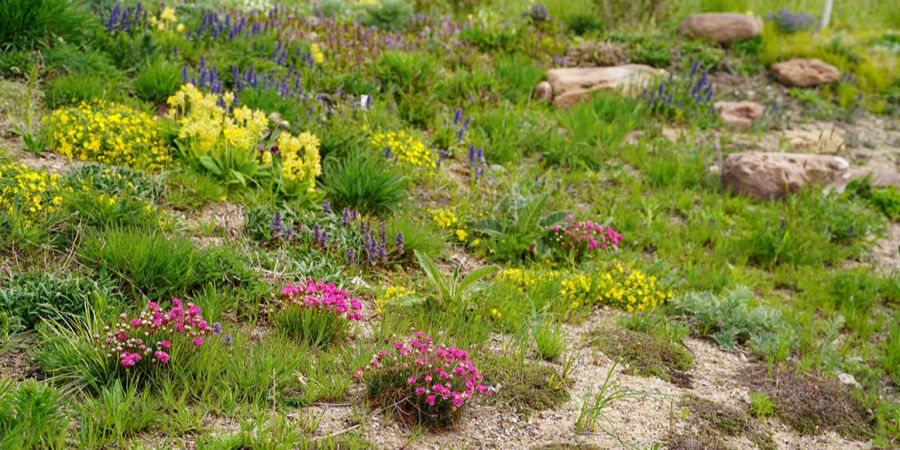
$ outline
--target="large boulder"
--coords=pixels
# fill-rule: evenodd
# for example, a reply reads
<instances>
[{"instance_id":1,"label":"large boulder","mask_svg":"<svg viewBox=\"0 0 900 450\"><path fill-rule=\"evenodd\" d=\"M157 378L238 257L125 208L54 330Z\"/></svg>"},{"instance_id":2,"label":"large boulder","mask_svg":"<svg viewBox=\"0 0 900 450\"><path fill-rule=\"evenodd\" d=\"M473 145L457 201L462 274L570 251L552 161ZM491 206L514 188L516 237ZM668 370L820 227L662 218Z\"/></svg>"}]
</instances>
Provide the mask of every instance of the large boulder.
<instances>
[{"instance_id":1,"label":"large boulder","mask_svg":"<svg viewBox=\"0 0 900 450\"><path fill-rule=\"evenodd\" d=\"M797 190L808 184L816 184L828 187L842 187L850 177L850 164L846 159L834 156L809 154L750 152L729 154L720 166L722 183L734 192L763 199L779 198Z\"/></svg>"},{"instance_id":2,"label":"large boulder","mask_svg":"<svg viewBox=\"0 0 900 450\"><path fill-rule=\"evenodd\" d=\"M818 59L793 58L789 60L777 63L771 66L771 71L775 78L781 83L788 86L805 87L810 87L833 82L838 81L841 76L839 69Z\"/></svg>"},{"instance_id":3,"label":"large boulder","mask_svg":"<svg viewBox=\"0 0 900 450\"><path fill-rule=\"evenodd\" d=\"M750 126L755 119L759 118L763 114L765 107L758 103L750 101L741 101L737 102L729 101L719 101L714 104L715 111L718 111L724 122L733 125L740 127L745 127Z\"/></svg>"},{"instance_id":4,"label":"large boulder","mask_svg":"<svg viewBox=\"0 0 900 450\"><path fill-rule=\"evenodd\" d=\"M705 39L721 43L725 43L752 38L760 34L764 25L761 19L757 17L739 13L700 13L687 16L680 25L679 29L681 33L691 36Z\"/></svg>"},{"instance_id":5,"label":"large boulder","mask_svg":"<svg viewBox=\"0 0 900 450\"><path fill-rule=\"evenodd\" d=\"M627 94L639 92L648 86L654 77L662 77L667 76L667 71L644 65L634 64L625 65L609 67L577 68L559 68L548 70L546 74L546 81L539 84L537 88L538 96L553 101L556 106L565 107L573 105L595 91L600 90L617 90Z\"/></svg>"}]
</instances>

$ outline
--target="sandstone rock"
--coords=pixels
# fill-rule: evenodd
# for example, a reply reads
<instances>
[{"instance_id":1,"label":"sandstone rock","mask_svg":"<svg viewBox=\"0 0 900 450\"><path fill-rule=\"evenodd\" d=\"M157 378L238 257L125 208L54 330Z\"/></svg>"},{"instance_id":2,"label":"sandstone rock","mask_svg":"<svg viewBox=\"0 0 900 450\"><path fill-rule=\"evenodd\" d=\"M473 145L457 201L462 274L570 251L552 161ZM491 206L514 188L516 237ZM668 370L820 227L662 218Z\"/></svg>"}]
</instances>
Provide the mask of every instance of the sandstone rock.
<instances>
[{"instance_id":1,"label":"sandstone rock","mask_svg":"<svg viewBox=\"0 0 900 450\"><path fill-rule=\"evenodd\" d=\"M761 33L764 24L760 18L740 13L700 13L687 16L681 23L679 28L680 32L687 35L706 39L721 43L725 43L737 40L749 39Z\"/></svg>"},{"instance_id":2,"label":"sandstone rock","mask_svg":"<svg viewBox=\"0 0 900 450\"><path fill-rule=\"evenodd\" d=\"M553 99L553 92L552 87L550 83L546 81L542 81L537 85L536 89L536 93L539 98L549 101Z\"/></svg>"},{"instance_id":3,"label":"sandstone rock","mask_svg":"<svg viewBox=\"0 0 900 450\"><path fill-rule=\"evenodd\" d=\"M721 178L723 183L735 192L763 199L779 198L808 184L820 184L828 187L843 186L849 177L849 162L843 158L834 156L809 154L750 152L729 154L721 164Z\"/></svg>"},{"instance_id":4,"label":"sandstone rock","mask_svg":"<svg viewBox=\"0 0 900 450\"><path fill-rule=\"evenodd\" d=\"M814 129L794 129L784 131L783 136L794 148L814 153L825 154L836 154L845 147L845 141L841 134L833 128L831 129L816 128Z\"/></svg>"},{"instance_id":5,"label":"sandstone rock","mask_svg":"<svg viewBox=\"0 0 900 450\"><path fill-rule=\"evenodd\" d=\"M587 68L560 68L548 70L546 76L550 89L551 95L555 105L563 107L571 106L595 91L605 89L618 90L628 94L639 92L647 86L654 77L667 75L667 71L644 65L631 64L622 66ZM542 82L538 87L538 95L545 95L546 85Z\"/></svg>"},{"instance_id":6,"label":"sandstone rock","mask_svg":"<svg viewBox=\"0 0 900 450\"><path fill-rule=\"evenodd\" d=\"M750 101L730 102L732 101L721 101L715 103L714 107L720 114L724 122L741 127L746 127L751 125L753 121L762 115L764 111L764 106L758 103Z\"/></svg>"},{"instance_id":7,"label":"sandstone rock","mask_svg":"<svg viewBox=\"0 0 900 450\"><path fill-rule=\"evenodd\" d=\"M783 84L788 86L809 87L834 82L840 79L841 73L837 68L818 59L793 58L789 60L777 63L771 66L771 71L776 79Z\"/></svg>"}]
</instances>

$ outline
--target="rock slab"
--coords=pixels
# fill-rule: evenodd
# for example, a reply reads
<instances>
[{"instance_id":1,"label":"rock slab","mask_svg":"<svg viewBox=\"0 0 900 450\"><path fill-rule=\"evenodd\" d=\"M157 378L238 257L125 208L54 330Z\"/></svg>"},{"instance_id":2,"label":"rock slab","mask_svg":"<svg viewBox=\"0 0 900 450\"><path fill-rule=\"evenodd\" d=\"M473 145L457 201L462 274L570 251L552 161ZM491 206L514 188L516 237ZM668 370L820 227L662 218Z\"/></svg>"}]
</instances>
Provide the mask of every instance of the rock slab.
<instances>
[{"instance_id":1,"label":"rock slab","mask_svg":"<svg viewBox=\"0 0 900 450\"><path fill-rule=\"evenodd\" d=\"M758 103L750 101L741 101L737 102L729 101L719 101L714 104L714 107L719 113L724 122L733 125L740 127L747 127L751 125L754 120L762 116L764 110L764 106Z\"/></svg>"},{"instance_id":2,"label":"rock slab","mask_svg":"<svg viewBox=\"0 0 900 450\"><path fill-rule=\"evenodd\" d=\"M598 90L617 90L629 94L638 92L647 87L653 78L667 76L667 71L646 65L630 64L626 65L607 67L579 68L559 68L548 70L546 74L546 81L542 82L537 86L536 91L538 96L547 100L552 100L556 106L565 107L573 105L586 97L591 93Z\"/></svg>"},{"instance_id":3,"label":"rock slab","mask_svg":"<svg viewBox=\"0 0 900 450\"><path fill-rule=\"evenodd\" d=\"M793 58L789 60L780 62L772 65L771 70L774 77L781 83L788 86L803 87L811 87L838 81L841 76L839 69L818 59Z\"/></svg>"},{"instance_id":4,"label":"rock slab","mask_svg":"<svg viewBox=\"0 0 900 450\"><path fill-rule=\"evenodd\" d=\"M687 16L680 25L679 30L682 34L705 39L721 43L726 43L738 40L750 39L760 34L763 27L763 20L757 17L739 13L700 13Z\"/></svg>"},{"instance_id":5,"label":"rock slab","mask_svg":"<svg viewBox=\"0 0 900 450\"><path fill-rule=\"evenodd\" d=\"M849 178L850 163L845 159L837 156L807 154L752 152L728 154L720 167L722 183L736 193L747 195L762 199L780 198L809 184L817 184L829 187L843 186Z\"/></svg>"}]
</instances>

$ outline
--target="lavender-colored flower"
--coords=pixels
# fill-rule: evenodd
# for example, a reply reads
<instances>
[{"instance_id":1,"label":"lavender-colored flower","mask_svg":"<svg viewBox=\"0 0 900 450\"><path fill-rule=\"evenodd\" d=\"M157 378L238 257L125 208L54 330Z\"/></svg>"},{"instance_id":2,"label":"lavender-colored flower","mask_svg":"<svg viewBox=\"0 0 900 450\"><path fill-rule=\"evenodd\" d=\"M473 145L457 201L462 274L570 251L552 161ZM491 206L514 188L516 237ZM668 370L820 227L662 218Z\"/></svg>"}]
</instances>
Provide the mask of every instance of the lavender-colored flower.
<instances>
[{"instance_id":1,"label":"lavender-colored flower","mask_svg":"<svg viewBox=\"0 0 900 450\"><path fill-rule=\"evenodd\" d=\"M223 341L226 346L231 346L233 343L233 336L229 334L223 336Z\"/></svg>"},{"instance_id":2,"label":"lavender-colored flower","mask_svg":"<svg viewBox=\"0 0 900 450\"><path fill-rule=\"evenodd\" d=\"M404 244L404 236L402 232L398 232L395 237L395 246L397 247L399 255L403 255L405 253Z\"/></svg>"},{"instance_id":3,"label":"lavender-colored flower","mask_svg":"<svg viewBox=\"0 0 900 450\"><path fill-rule=\"evenodd\" d=\"M282 234L284 230L284 226L283 215L281 211L278 211L274 213L272 220L271 228L275 236Z\"/></svg>"},{"instance_id":4,"label":"lavender-colored flower","mask_svg":"<svg viewBox=\"0 0 900 450\"><path fill-rule=\"evenodd\" d=\"M457 108L455 111L453 121L453 125L457 125L461 122L462 118L462 112L461 108Z\"/></svg>"},{"instance_id":5,"label":"lavender-colored flower","mask_svg":"<svg viewBox=\"0 0 900 450\"><path fill-rule=\"evenodd\" d=\"M222 330L222 326L221 322L217 321L212 324L212 332L215 334L219 334Z\"/></svg>"},{"instance_id":6,"label":"lavender-colored flower","mask_svg":"<svg viewBox=\"0 0 900 450\"><path fill-rule=\"evenodd\" d=\"M356 252L351 248L347 248L347 253L346 264L350 265L355 264L356 260Z\"/></svg>"},{"instance_id":7,"label":"lavender-colored flower","mask_svg":"<svg viewBox=\"0 0 900 450\"><path fill-rule=\"evenodd\" d=\"M331 214L332 212L332 205L330 201L326 200L324 200L322 205L322 209L323 213L327 214Z\"/></svg>"}]
</instances>

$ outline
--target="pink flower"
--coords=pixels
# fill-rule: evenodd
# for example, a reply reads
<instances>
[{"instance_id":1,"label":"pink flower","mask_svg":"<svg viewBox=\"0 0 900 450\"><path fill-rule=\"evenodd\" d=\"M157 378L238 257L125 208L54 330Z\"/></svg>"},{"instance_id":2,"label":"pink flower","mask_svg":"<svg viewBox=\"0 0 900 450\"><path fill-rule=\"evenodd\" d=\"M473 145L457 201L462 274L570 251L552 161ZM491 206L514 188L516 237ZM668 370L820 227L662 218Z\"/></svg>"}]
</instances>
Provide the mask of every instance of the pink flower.
<instances>
[{"instance_id":1,"label":"pink flower","mask_svg":"<svg viewBox=\"0 0 900 450\"><path fill-rule=\"evenodd\" d=\"M355 378L360 379L363 377L363 369L360 368L355 371L354 376Z\"/></svg>"},{"instance_id":2,"label":"pink flower","mask_svg":"<svg viewBox=\"0 0 900 450\"><path fill-rule=\"evenodd\" d=\"M431 405L429 406L434 406L436 402L436 398L434 394L430 394L426 396L425 400L426 404Z\"/></svg>"},{"instance_id":3,"label":"pink flower","mask_svg":"<svg viewBox=\"0 0 900 450\"><path fill-rule=\"evenodd\" d=\"M192 340L193 343L198 346L202 345L204 343L204 339L203 338L198 336L199 337L194 337Z\"/></svg>"},{"instance_id":4,"label":"pink flower","mask_svg":"<svg viewBox=\"0 0 900 450\"><path fill-rule=\"evenodd\" d=\"M160 346L166 348L171 348L172 344L170 340L163 340L159 342L159 344Z\"/></svg>"},{"instance_id":5,"label":"pink flower","mask_svg":"<svg viewBox=\"0 0 900 450\"><path fill-rule=\"evenodd\" d=\"M140 318L134 318L133 320L132 318L131 324L134 326L140 326L142 322Z\"/></svg>"},{"instance_id":6,"label":"pink flower","mask_svg":"<svg viewBox=\"0 0 900 450\"><path fill-rule=\"evenodd\" d=\"M408 383L411 384L415 383L417 380L418 379L414 376L410 376L407 380Z\"/></svg>"},{"instance_id":7,"label":"pink flower","mask_svg":"<svg viewBox=\"0 0 900 450\"><path fill-rule=\"evenodd\" d=\"M163 351L156 351L154 354L158 360L164 363L168 362L170 358L169 354Z\"/></svg>"}]
</instances>

